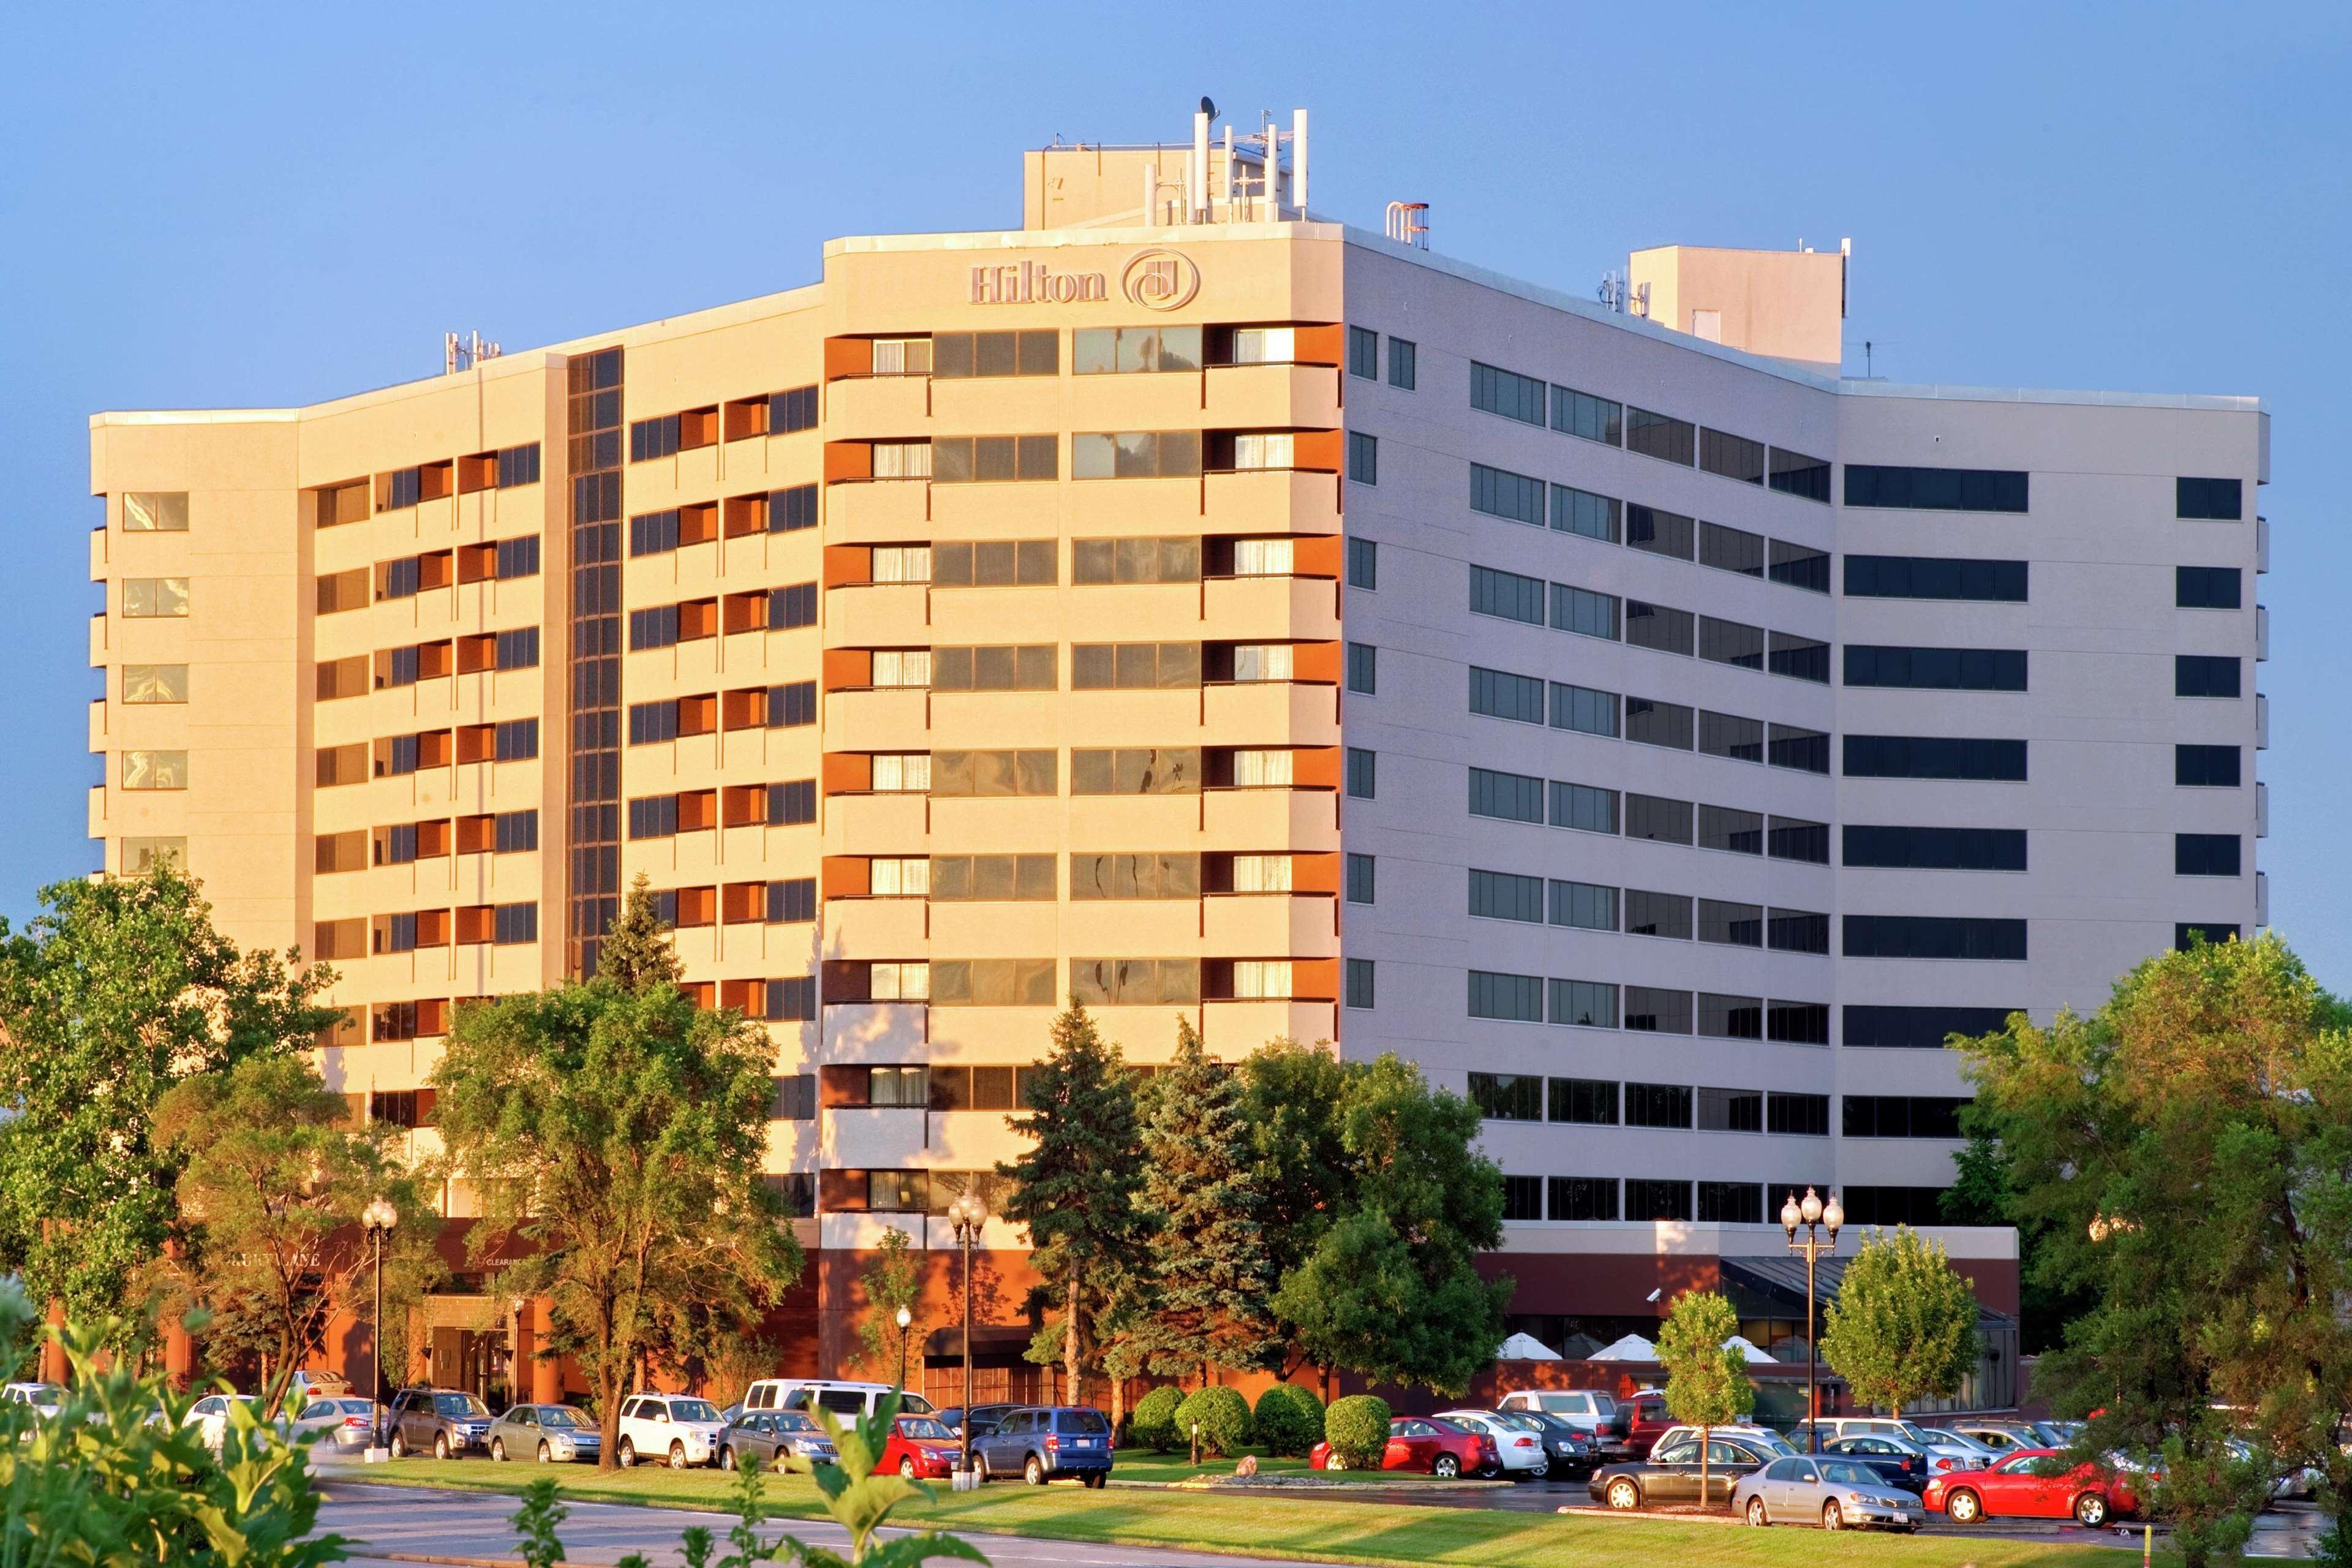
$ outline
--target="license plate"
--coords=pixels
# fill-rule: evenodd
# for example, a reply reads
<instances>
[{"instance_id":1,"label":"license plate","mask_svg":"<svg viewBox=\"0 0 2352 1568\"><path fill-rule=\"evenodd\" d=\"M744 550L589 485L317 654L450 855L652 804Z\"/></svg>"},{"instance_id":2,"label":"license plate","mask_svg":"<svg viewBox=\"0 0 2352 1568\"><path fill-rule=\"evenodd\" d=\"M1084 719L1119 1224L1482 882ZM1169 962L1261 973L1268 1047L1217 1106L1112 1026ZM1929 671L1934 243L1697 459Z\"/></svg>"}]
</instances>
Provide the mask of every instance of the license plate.
<instances>
[{"instance_id":1,"label":"license plate","mask_svg":"<svg viewBox=\"0 0 2352 1568\"><path fill-rule=\"evenodd\" d=\"M1910 1517L1907 1512L1900 1511L1895 1511L1891 1516L1893 1522L1899 1524L1907 1524L1911 1522Z\"/></svg>"}]
</instances>

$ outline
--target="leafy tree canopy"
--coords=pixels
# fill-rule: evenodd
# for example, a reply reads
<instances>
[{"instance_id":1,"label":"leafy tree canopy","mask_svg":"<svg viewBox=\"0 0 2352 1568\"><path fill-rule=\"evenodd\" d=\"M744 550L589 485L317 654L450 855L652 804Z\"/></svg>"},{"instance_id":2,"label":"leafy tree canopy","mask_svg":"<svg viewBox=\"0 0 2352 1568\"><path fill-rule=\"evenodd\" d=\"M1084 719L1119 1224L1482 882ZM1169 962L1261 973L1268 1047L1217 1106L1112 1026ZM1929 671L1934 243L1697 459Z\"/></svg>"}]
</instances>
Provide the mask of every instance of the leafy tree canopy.
<instances>
[{"instance_id":1,"label":"leafy tree canopy","mask_svg":"<svg viewBox=\"0 0 2352 1568\"><path fill-rule=\"evenodd\" d=\"M500 1267L497 1292L551 1297L554 1349L571 1352L596 1393L604 1433L600 1465L614 1463L619 1399L648 1360L677 1352L672 1330L688 1305L754 1325L803 1265L777 1196L761 1179L773 1050L764 1030L732 1013L703 1010L669 984L633 992L604 979L460 1006L436 1073L436 1120L453 1171L474 1184L483 1217L468 1237L474 1258Z\"/></svg>"},{"instance_id":2,"label":"leafy tree canopy","mask_svg":"<svg viewBox=\"0 0 2352 1568\"><path fill-rule=\"evenodd\" d=\"M186 1161L174 1193L182 1215L173 1252L157 1264L172 1310L209 1310L205 1349L215 1363L257 1352L268 1373L262 1414L274 1416L292 1373L324 1347L330 1323L339 1313L369 1311L374 1251L360 1223L362 1212L379 1195L392 1202L400 1217L385 1253L386 1316L401 1315L442 1269L433 1246L442 1224L384 1123L350 1127L351 1108L301 1056L266 1054L180 1082L159 1103L154 1126L158 1147Z\"/></svg>"},{"instance_id":3,"label":"leafy tree canopy","mask_svg":"<svg viewBox=\"0 0 2352 1568\"><path fill-rule=\"evenodd\" d=\"M1925 1240L1907 1226L1869 1235L1844 1269L1836 1300L1826 1310L1820 1354L1863 1402L1896 1414L1923 1398L1952 1395L1977 1364L1981 1350L1972 1282L1953 1271L1942 1243Z\"/></svg>"},{"instance_id":4,"label":"leafy tree canopy","mask_svg":"<svg viewBox=\"0 0 2352 1568\"><path fill-rule=\"evenodd\" d=\"M306 1048L341 1013L317 1001L336 976L324 965L298 972L299 952L242 952L216 931L197 884L167 866L142 878L62 881L40 891L43 910L18 931L0 919L0 1266L18 1271L37 1299L62 1300L74 1316L119 1321L145 1268L163 1252L174 1215L174 1193L184 1156L156 1143L155 1107L174 1084L257 1057Z\"/></svg>"},{"instance_id":5,"label":"leafy tree canopy","mask_svg":"<svg viewBox=\"0 0 2352 1568\"><path fill-rule=\"evenodd\" d=\"M2035 1269L2048 1286L2079 1292L2091 1303L2035 1369L2035 1392L2063 1415L2096 1415L2083 1439L2086 1451L2168 1452L2167 1481L2156 1496L2192 1564L2235 1546L2268 1487L2261 1471L2310 1463L2326 1469L2340 1495L2352 1471L2333 1434L2352 1404L2352 1325L2340 1308L2352 1295L2352 1038L2343 1005L2324 993L2284 943L2268 936L2162 954L2130 971L2095 1016L2063 1014L2045 1029L2022 1019L1964 1047L1982 1123L2000 1139L2019 1222L2047 1228ZM2249 1437L2261 1467L2241 1467L2227 1443L2233 1424Z\"/></svg>"}]
</instances>

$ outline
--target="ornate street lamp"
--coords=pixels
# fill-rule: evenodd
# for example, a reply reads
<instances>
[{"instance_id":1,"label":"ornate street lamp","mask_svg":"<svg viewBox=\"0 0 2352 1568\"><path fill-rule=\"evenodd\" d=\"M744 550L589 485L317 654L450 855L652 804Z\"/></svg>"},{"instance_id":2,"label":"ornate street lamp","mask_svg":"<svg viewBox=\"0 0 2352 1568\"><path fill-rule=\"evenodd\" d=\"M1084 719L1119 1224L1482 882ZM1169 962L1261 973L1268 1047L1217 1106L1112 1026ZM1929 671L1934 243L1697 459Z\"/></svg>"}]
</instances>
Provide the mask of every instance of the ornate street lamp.
<instances>
[{"instance_id":1,"label":"ornate street lamp","mask_svg":"<svg viewBox=\"0 0 2352 1568\"><path fill-rule=\"evenodd\" d=\"M373 1245L374 1273L374 1306L373 1352L374 1393L372 1424L371 1458L379 1458L385 1445L382 1425L383 1406L383 1397L382 1332L383 1326L382 1268L384 1246L398 1222L398 1212L387 1198L380 1195L370 1202L361 1215L361 1224Z\"/></svg>"},{"instance_id":2,"label":"ornate street lamp","mask_svg":"<svg viewBox=\"0 0 2352 1568\"><path fill-rule=\"evenodd\" d=\"M962 1419L960 1426L961 1451L958 1487L971 1485L972 1364L972 1251L987 1218L987 1207L975 1190L969 1187L951 1203L947 1215L962 1256ZM902 1332L902 1384L904 1336Z\"/></svg>"},{"instance_id":3,"label":"ornate street lamp","mask_svg":"<svg viewBox=\"0 0 2352 1568\"><path fill-rule=\"evenodd\" d=\"M908 1332L912 1321L911 1312L907 1306L902 1305L896 1310L895 1321L899 1338L899 1352L898 1386L903 1393L906 1384L907 1342Z\"/></svg>"},{"instance_id":4,"label":"ornate street lamp","mask_svg":"<svg viewBox=\"0 0 2352 1568\"><path fill-rule=\"evenodd\" d=\"M1834 1251L1837 1234L1845 1218L1843 1209L1833 1193L1825 1204L1810 1185L1801 1202L1791 1191L1780 1215L1791 1251L1803 1253L1806 1262L1809 1453L1820 1452L1817 1338L1815 1326L1817 1259L1822 1253ZM1801 1225L1805 1236L1799 1239Z\"/></svg>"}]
</instances>

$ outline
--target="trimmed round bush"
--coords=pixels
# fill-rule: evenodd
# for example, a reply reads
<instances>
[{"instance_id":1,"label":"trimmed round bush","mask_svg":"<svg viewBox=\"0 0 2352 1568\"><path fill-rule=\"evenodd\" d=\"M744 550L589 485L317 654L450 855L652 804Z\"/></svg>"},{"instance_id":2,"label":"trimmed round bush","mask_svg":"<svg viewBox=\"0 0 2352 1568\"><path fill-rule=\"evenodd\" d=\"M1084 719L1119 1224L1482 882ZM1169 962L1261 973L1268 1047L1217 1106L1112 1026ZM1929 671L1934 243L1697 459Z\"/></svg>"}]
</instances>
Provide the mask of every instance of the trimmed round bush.
<instances>
[{"instance_id":1,"label":"trimmed round bush","mask_svg":"<svg viewBox=\"0 0 2352 1568\"><path fill-rule=\"evenodd\" d=\"M1391 1412L1386 1401L1372 1395L1353 1395L1332 1402L1325 1415L1325 1438L1329 1443L1333 1460L1348 1468L1378 1469L1388 1440Z\"/></svg>"},{"instance_id":2,"label":"trimmed round bush","mask_svg":"<svg viewBox=\"0 0 2352 1568\"><path fill-rule=\"evenodd\" d=\"M1176 1415L1183 1401L1182 1391L1173 1386L1164 1385L1152 1388L1142 1396L1132 1411L1129 1422L1130 1441L1148 1447L1157 1453L1169 1453L1184 1445L1177 1436Z\"/></svg>"},{"instance_id":3,"label":"trimmed round bush","mask_svg":"<svg viewBox=\"0 0 2352 1568\"><path fill-rule=\"evenodd\" d=\"M1176 1413L1176 1447L1189 1447L1193 1424L1198 1422L1202 1453L1236 1458L1251 1440L1251 1415L1249 1404L1238 1391L1228 1387L1213 1385L1199 1390L1185 1398Z\"/></svg>"},{"instance_id":4,"label":"trimmed round bush","mask_svg":"<svg viewBox=\"0 0 2352 1568\"><path fill-rule=\"evenodd\" d=\"M1311 1390L1286 1384L1276 1384L1262 1393L1255 1407L1254 1421L1258 1442L1272 1455L1303 1458L1324 1435L1324 1412L1320 1400Z\"/></svg>"}]
</instances>

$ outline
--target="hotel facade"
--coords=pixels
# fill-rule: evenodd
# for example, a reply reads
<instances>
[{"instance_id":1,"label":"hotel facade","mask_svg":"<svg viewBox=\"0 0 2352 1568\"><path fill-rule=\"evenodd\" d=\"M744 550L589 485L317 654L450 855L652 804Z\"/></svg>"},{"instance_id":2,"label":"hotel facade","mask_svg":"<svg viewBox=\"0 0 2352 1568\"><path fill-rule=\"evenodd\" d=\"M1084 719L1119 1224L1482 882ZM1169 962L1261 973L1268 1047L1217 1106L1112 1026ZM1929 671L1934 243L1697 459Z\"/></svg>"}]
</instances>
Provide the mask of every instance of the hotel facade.
<instances>
[{"instance_id":1,"label":"hotel facade","mask_svg":"<svg viewBox=\"0 0 2352 1568\"><path fill-rule=\"evenodd\" d=\"M332 962L344 1021L320 1047L329 1082L432 1153L430 1074L456 1004L585 973L630 879L649 876L695 993L765 1022L776 1047L769 1163L813 1258L785 1325L791 1370L845 1369L864 1262L889 1227L934 1250L932 1326L949 1322L949 1200L1021 1144L1004 1119L1059 999L1076 994L1134 1062L1164 1060L1183 1016L1228 1059L1279 1037L1407 1058L1486 1110L1485 1147L1507 1173L1514 1323L1573 1353L1652 1320L1679 1279L1727 1281L1759 1342L1802 1334L1774 1216L1788 1188L1840 1191L1853 1223L1937 1223L1966 1089L1944 1036L2099 1005L2115 975L2200 929L2217 938L2263 925L2261 696L2267 417L2255 399L1899 385L1840 377L1846 256L1664 247L1601 303L1494 275L1396 239L1307 216L1302 165L1180 145L1029 153L1021 229L835 240L814 284L298 409L101 414L92 419L93 663L91 832L112 874L177 858L235 940ZM1023 1236L992 1219L993 1375L1016 1376ZM2010 1232L1938 1230L1994 1312L2016 1308ZM531 1308L443 1301L435 1331L530 1342Z\"/></svg>"}]
</instances>

